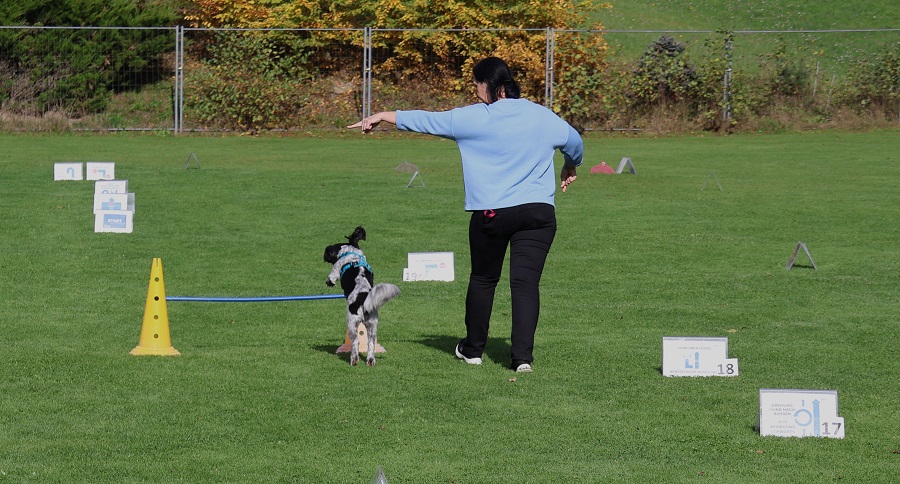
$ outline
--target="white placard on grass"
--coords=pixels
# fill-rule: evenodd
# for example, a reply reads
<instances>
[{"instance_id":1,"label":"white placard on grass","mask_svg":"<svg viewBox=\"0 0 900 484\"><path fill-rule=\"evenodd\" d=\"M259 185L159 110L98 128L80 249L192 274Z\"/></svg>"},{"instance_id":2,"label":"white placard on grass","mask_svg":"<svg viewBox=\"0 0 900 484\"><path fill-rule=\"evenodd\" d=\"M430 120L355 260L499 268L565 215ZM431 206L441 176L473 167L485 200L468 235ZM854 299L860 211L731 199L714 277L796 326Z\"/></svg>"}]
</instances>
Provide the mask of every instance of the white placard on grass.
<instances>
[{"instance_id":1,"label":"white placard on grass","mask_svg":"<svg viewBox=\"0 0 900 484\"><path fill-rule=\"evenodd\" d=\"M454 266L454 252L417 252L415 253L408 253L408 261L407 268L404 268L403 277L403 281L453 281L455 277Z\"/></svg>"},{"instance_id":2,"label":"white placard on grass","mask_svg":"<svg viewBox=\"0 0 900 484\"><path fill-rule=\"evenodd\" d=\"M134 193L95 193L93 209L95 213L99 211L129 211L134 212Z\"/></svg>"},{"instance_id":3,"label":"white placard on grass","mask_svg":"<svg viewBox=\"0 0 900 484\"><path fill-rule=\"evenodd\" d=\"M87 178L89 180L113 180L115 177L115 162L86 162Z\"/></svg>"},{"instance_id":4,"label":"white placard on grass","mask_svg":"<svg viewBox=\"0 0 900 484\"><path fill-rule=\"evenodd\" d=\"M132 233L133 229L133 220L134 212L126 210L102 210L95 212L95 232Z\"/></svg>"},{"instance_id":5,"label":"white placard on grass","mask_svg":"<svg viewBox=\"0 0 900 484\"><path fill-rule=\"evenodd\" d=\"M837 390L760 389L759 428L761 436L797 437L823 437L843 439L845 435L844 419L838 416Z\"/></svg>"},{"instance_id":6,"label":"white placard on grass","mask_svg":"<svg viewBox=\"0 0 900 484\"><path fill-rule=\"evenodd\" d=\"M111 194L128 193L128 180L99 180L95 182L95 194L101 193L106 194Z\"/></svg>"},{"instance_id":7,"label":"white placard on grass","mask_svg":"<svg viewBox=\"0 0 900 484\"><path fill-rule=\"evenodd\" d=\"M83 163L79 162L58 162L54 164L54 181L79 181L84 179L83 168Z\"/></svg>"},{"instance_id":8,"label":"white placard on grass","mask_svg":"<svg viewBox=\"0 0 900 484\"><path fill-rule=\"evenodd\" d=\"M696 337L663 337L662 370L663 375L668 377L697 376L739 376L738 360L734 358L728 358L728 339L724 337L712 337L708 338Z\"/></svg>"}]
</instances>

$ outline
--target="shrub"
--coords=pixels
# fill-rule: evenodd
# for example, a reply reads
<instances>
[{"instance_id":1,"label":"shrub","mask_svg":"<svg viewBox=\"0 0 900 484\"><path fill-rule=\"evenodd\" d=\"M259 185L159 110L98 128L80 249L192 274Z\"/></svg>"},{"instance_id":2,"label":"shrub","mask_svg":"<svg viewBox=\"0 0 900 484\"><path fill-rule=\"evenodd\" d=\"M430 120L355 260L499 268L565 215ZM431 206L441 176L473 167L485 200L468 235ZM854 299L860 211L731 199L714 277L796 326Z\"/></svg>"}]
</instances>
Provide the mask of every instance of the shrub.
<instances>
[{"instance_id":1,"label":"shrub","mask_svg":"<svg viewBox=\"0 0 900 484\"><path fill-rule=\"evenodd\" d=\"M287 127L302 127L324 123L330 111L332 118L353 119L348 113L355 113L355 89L345 87L359 84L358 79L351 83L341 80L345 75L340 72L330 72L328 76L316 76L307 60L311 53L308 39L288 33L251 31L242 33L219 32L207 46L207 60L192 65L190 78L187 84L187 106L196 120L207 126L248 131Z\"/></svg>"},{"instance_id":2,"label":"shrub","mask_svg":"<svg viewBox=\"0 0 900 484\"><path fill-rule=\"evenodd\" d=\"M11 75L10 79L28 79L34 88L28 100L21 97L23 91L13 92L9 82L0 86L0 101L7 103L14 102L16 109L32 115L58 110L78 115L100 112L106 107L113 92L139 88L141 83L159 81L163 53L172 50L171 32L162 30L149 32L115 29L70 30L66 29L10 29L0 31L0 51L5 54L0 62ZM174 10L159 3L134 0L81 1L75 0L51 1L41 0L27 0L20 2L7 2L0 6L0 22L4 25L37 25L56 26L87 25L144 26L171 25L175 19ZM138 76L134 73L155 74Z\"/></svg>"},{"instance_id":3,"label":"shrub","mask_svg":"<svg viewBox=\"0 0 900 484\"><path fill-rule=\"evenodd\" d=\"M896 114L900 101L900 42L889 45L872 57L858 61L851 65L847 79L836 93L836 101L854 109L858 111L866 111L872 109L883 109L885 113Z\"/></svg>"},{"instance_id":4,"label":"shrub","mask_svg":"<svg viewBox=\"0 0 900 484\"><path fill-rule=\"evenodd\" d=\"M684 55L685 45L677 42L671 37L664 35L657 40L651 43L641 57L637 66L633 73L631 88L633 99L637 106L648 107L661 103L690 101L695 99L698 90L699 80L696 71L687 61Z\"/></svg>"},{"instance_id":5,"label":"shrub","mask_svg":"<svg viewBox=\"0 0 900 484\"><path fill-rule=\"evenodd\" d=\"M809 70L801 60L788 57L786 44L783 38L779 38L775 49L763 58L761 75L767 77L768 95L776 97L800 97L807 90L809 78Z\"/></svg>"},{"instance_id":6,"label":"shrub","mask_svg":"<svg viewBox=\"0 0 900 484\"><path fill-rule=\"evenodd\" d=\"M558 35L554 57L554 81L558 86L554 92L554 109L571 124L581 129L607 116L607 104L614 92L607 83L609 66L607 62L607 53L608 47L603 36L593 33L583 34L567 32Z\"/></svg>"}]
</instances>

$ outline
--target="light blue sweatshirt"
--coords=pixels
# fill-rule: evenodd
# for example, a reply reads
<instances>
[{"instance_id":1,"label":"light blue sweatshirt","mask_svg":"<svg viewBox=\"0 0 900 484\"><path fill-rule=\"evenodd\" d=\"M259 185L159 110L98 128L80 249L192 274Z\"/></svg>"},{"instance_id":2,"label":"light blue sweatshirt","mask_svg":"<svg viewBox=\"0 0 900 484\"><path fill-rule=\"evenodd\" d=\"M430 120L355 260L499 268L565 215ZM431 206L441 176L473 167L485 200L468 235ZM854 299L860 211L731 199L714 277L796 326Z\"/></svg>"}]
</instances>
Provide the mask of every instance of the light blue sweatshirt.
<instances>
[{"instance_id":1,"label":"light blue sweatshirt","mask_svg":"<svg viewBox=\"0 0 900 484\"><path fill-rule=\"evenodd\" d=\"M545 203L554 205L554 196L558 182L553 160L556 148L563 152L565 163L571 166L580 166L583 158L583 142L577 131L547 108L524 99L501 99L490 104L481 103L441 112L417 111L396 111L396 125L398 129L440 136L456 141L461 154L465 193L465 209L469 211L503 208L529 203Z\"/></svg>"}]
</instances>

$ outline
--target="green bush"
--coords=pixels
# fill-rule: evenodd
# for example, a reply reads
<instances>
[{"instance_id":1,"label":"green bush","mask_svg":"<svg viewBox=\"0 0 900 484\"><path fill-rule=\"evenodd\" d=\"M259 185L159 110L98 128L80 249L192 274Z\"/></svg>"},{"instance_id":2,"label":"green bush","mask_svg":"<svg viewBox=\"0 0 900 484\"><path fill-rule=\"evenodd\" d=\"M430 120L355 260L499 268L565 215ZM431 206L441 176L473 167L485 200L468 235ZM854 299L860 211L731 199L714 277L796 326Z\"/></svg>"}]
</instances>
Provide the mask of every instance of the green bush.
<instances>
[{"instance_id":1,"label":"green bush","mask_svg":"<svg viewBox=\"0 0 900 484\"><path fill-rule=\"evenodd\" d=\"M554 110L571 124L579 128L596 123L600 117L605 117L606 106L614 92L606 83L608 70L607 53L608 47L603 37L595 34L563 33L558 35L554 57L555 62L554 71L556 75L553 81L559 85L554 87Z\"/></svg>"},{"instance_id":2,"label":"green bush","mask_svg":"<svg viewBox=\"0 0 900 484\"><path fill-rule=\"evenodd\" d=\"M690 101L695 99L698 92L699 80L695 68L688 63L685 56L685 45L677 42L671 37L664 35L657 40L651 43L641 57L633 74L632 89L633 100L637 106L652 106L660 103Z\"/></svg>"},{"instance_id":3,"label":"green bush","mask_svg":"<svg viewBox=\"0 0 900 484\"><path fill-rule=\"evenodd\" d=\"M761 63L762 68L760 74L765 80L769 96L780 97L799 97L807 91L809 80L809 69L801 60L787 56L787 45L783 38L779 38L775 49L764 57Z\"/></svg>"},{"instance_id":4,"label":"green bush","mask_svg":"<svg viewBox=\"0 0 900 484\"><path fill-rule=\"evenodd\" d=\"M249 131L289 127L299 128L348 121L355 118L355 86L359 85L359 79L347 80L344 71L316 71L316 63L310 61L310 57L317 48L314 41L296 33L251 31L240 34L230 31L215 33L203 54L203 59L190 67L186 88L186 110L204 127Z\"/></svg>"},{"instance_id":5,"label":"green bush","mask_svg":"<svg viewBox=\"0 0 900 484\"><path fill-rule=\"evenodd\" d=\"M293 56L286 55L286 47L271 36L257 32L235 35L227 31L216 35L207 52L208 60L192 68L187 103L188 107L199 120L209 125L246 130L253 128L270 128L292 117L292 105L300 104L295 95L300 84L308 77Z\"/></svg>"},{"instance_id":6,"label":"green bush","mask_svg":"<svg viewBox=\"0 0 900 484\"><path fill-rule=\"evenodd\" d=\"M900 41L888 46L874 56L858 61L851 66L847 81L838 91L836 97L838 102L858 110L865 110L874 108L882 108L892 114L896 113L900 102Z\"/></svg>"},{"instance_id":7,"label":"green bush","mask_svg":"<svg viewBox=\"0 0 900 484\"><path fill-rule=\"evenodd\" d=\"M138 88L143 84L157 82L167 69L163 68L163 54L174 49L171 30L79 29L7 29L0 31L0 68L6 75L0 87L0 102L22 114L38 115L51 111L61 111L77 116L100 112L106 108L113 93ZM6 2L0 6L0 25L61 26L169 26L176 21L174 10L159 3L132 0L76 1L25 0L20 2ZM28 86L25 91L16 87Z\"/></svg>"}]
</instances>

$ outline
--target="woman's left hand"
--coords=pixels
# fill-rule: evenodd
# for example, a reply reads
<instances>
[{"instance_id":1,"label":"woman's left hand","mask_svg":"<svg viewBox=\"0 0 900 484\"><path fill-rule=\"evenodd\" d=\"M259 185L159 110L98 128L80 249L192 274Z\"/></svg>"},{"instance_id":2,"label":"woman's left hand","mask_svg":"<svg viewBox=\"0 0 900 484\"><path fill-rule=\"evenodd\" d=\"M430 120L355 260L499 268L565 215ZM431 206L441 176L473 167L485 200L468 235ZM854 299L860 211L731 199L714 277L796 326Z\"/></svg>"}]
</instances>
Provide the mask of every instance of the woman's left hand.
<instances>
[{"instance_id":1,"label":"woman's left hand","mask_svg":"<svg viewBox=\"0 0 900 484\"><path fill-rule=\"evenodd\" d=\"M563 164L560 175L561 182L560 186L563 192L566 192L568 186L574 182L577 178L576 167L570 166L567 164Z\"/></svg>"}]
</instances>

